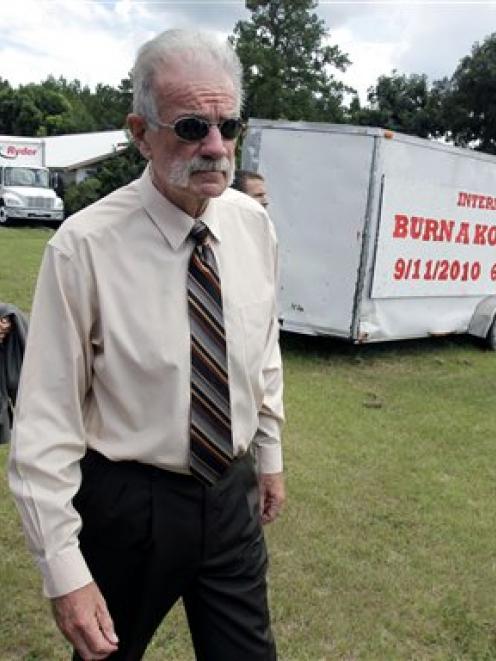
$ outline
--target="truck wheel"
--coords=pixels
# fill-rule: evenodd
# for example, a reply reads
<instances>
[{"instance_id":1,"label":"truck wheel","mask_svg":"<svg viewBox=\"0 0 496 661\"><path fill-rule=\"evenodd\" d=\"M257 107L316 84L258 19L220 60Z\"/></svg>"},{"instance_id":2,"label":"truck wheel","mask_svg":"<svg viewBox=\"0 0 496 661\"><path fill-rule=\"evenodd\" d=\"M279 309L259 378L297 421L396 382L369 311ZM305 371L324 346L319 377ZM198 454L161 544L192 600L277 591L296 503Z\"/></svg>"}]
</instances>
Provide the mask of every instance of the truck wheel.
<instances>
[{"instance_id":1,"label":"truck wheel","mask_svg":"<svg viewBox=\"0 0 496 661\"><path fill-rule=\"evenodd\" d=\"M494 351L496 351L496 318L493 320L486 336L486 344L488 348Z\"/></svg>"},{"instance_id":2,"label":"truck wheel","mask_svg":"<svg viewBox=\"0 0 496 661\"><path fill-rule=\"evenodd\" d=\"M3 206L0 206L0 223L2 224L6 223L8 219L7 215Z\"/></svg>"}]
</instances>

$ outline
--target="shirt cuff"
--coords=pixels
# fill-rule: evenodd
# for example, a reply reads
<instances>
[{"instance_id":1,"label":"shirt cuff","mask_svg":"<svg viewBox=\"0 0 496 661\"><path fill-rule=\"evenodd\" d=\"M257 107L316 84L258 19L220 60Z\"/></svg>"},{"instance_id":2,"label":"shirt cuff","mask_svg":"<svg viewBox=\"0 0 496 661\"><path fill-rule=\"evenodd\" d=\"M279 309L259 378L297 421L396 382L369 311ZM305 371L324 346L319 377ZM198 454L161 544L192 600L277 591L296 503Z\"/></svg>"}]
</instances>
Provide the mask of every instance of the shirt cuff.
<instances>
[{"instance_id":1,"label":"shirt cuff","mask_svg":"<svg viewBox=\"0 0 496 661\"><path fill-rule=\"evenodd\" d=\"M78 546L74 546L49 559L38 560L38 565L44 577L43 590L46 597L53 598L67 594L92 582L93 578L90 572Z\"/></svg>"},{"instance_id":2,"label":"shirt cuff","mask_svg":"<svg viewBox=\"0 0 496 661\"><path fill-rule=\"evenodd\" d=\"M283 469L282 450L280 443L268 445L260 445L255 437L257 469L260 474L270 474L281 473Z\"/></svg>"}]
</instances>

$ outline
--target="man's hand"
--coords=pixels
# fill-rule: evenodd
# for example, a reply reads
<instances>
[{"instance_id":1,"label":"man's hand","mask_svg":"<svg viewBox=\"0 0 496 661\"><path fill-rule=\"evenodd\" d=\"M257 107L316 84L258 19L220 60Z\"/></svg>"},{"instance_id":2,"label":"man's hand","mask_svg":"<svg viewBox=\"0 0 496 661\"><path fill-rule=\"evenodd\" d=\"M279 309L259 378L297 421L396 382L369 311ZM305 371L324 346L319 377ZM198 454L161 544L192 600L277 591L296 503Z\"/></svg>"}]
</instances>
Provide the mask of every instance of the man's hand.
<instances>
[{"instance_id":1,"label":"man's hand","mask_svg":"<svg viewBox=\"0 0 496 661\"><path fill-rule=\"evenodd\" d=\"M285 491L283 473L275 473L273 474L260 474L259 478L260 494L260 510L263 525L270 523L275 520L283 505L285 500Z\"/></svg>"},{"instance_id":2,"label":"man's hand","mask_svg":"<svg viewBox=\"0 0 496 661\"><path fill-rule=\"evenodd\" d=\"M93 582L81 588L62 596L52 599L52 608L57 625L64 635L77 650L80 655L85 661L105 659L118 648L118 639L115 633L113 624L104 599L96 584Z\"/></svg>"}]
</instances>

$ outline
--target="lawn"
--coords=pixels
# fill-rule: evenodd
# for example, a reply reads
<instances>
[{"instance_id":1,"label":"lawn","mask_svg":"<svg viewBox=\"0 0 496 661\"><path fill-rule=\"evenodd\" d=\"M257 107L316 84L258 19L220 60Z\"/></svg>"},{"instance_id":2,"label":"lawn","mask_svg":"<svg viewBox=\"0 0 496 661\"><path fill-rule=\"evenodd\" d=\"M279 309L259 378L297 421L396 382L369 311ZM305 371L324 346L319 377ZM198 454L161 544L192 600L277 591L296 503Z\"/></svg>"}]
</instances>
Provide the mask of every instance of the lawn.
<instances>
[{"instance_id":1,"label":"lawn","mask_svg":"<svg viewBox=\"0 0 496 661\"><path fill-rule=\"evenodd\" d=\"M354 347L333 341L285 336L282 341L285 369L287 422L284 438L288 494L287 511L267 531L271 559L270 596L280 661L375 660L496 660L496 454L494 432L496 425L495 386L496 354L481 350L470 338L459 338ZM0 623L0 661L68 659L68 649L52 623L48 605L40 596L40 580L27 552L2 471L0 486L0 587L3 605ZM29 309L34 277L48 232L34 229L0 228L0 298ZM178 606L156 634L145 660L194 660L182 609ZM6 463L7 447L0 447L0 463Z\"/></svg>"}]
</instances>

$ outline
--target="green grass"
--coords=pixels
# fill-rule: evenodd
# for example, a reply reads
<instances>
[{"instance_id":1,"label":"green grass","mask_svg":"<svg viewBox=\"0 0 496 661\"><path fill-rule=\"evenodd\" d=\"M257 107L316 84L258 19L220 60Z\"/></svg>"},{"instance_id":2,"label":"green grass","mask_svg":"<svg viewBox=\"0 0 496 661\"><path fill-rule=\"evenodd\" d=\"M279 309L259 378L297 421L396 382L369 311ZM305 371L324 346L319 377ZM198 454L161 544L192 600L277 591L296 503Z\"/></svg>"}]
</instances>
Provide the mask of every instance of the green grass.
<instances>
[{"instance_id":1,"label":"green grass","mask_svg":"<svg viewBox=\"0 0 496 661\"><path fill-rule=\"evenodd\" d=\"M0 227L0 301L13 303L26 312L30 309L36 276L39 268L41 253L46 242L54 231L46 228L12 228Z\"/></svg>"},{"instance_id":2,"label":"green grass","mask_svg":"<svg viewBox=\"0 0 496 661\"><path fill-rule=\"evenodd\" d=\"M496 511L495 386L496 354L484 351L468 338L460 338L354 347L325 339L283 337L287 422L284 438L289 505L281 518L267 530L270 553L270 598L280 661L367 660L496 660ZM3 604L0 622L0 661L67 659L68 649L52 623L49 608L40 595L40 581L27 552L3 477L0 483L0 589ZM30 230L0 230L0 295L28 310L34 274L47 233ZM147 661L194 659L182 609L178 606L160 628L146 656ZM0 462L5 463L7 449L0 447ZM15 254L17 261L5 261L3 257ZM13 283L5 296L5 283Z\"/></svg>"}]
</instances>

